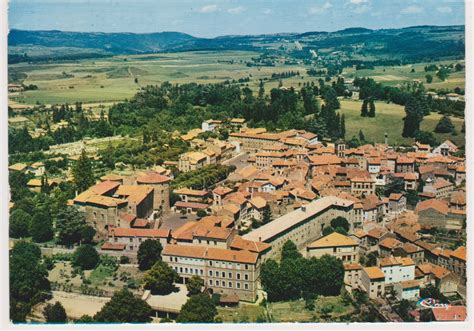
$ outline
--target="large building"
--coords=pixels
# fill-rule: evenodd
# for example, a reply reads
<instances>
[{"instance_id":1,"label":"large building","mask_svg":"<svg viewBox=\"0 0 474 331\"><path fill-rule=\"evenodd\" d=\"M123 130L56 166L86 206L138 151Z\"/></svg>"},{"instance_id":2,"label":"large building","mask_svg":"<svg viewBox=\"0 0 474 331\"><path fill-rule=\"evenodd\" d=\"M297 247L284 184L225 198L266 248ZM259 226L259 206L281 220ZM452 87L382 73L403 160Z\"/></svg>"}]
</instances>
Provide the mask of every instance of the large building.
<instances>
[{"instance_id":1,"label":"large building","mask_svg":"<svg viewBox=\"0 0 474 331\"><path fill-rule=\"evenodd\" d=\"M246 250L241 251L222 248L209 247L197 245L168 245L163 248L162 255L163 261L169 264L181 277L181 281L185 282L194 275L200 276L205 282L206 287L210 288L213 292L223 295L236 295L240 300L249 301L255 301L257 296L258 282L260 263L259 254Z\"/></svg>"},{"instance_id":2,"label":"large building","mask_svg":"<svg viewBox=\"0 0 474 331\"><path fill-rule=\"evenodd\" d=\"M314 257L318 258L326 254L333 256L342 260L343 263L357 263L359 259L358 248L358 244L355 240L350 237L341 234L336 232L330 234L315 241L308 245L306 249L307 257Z\"/></svg>"},{"instance_id":3,"label":"large building","mask_svg":"<svg viewBox=\"0 0 474 331\"><path fill-rule=\"evenodd\" d=\"M353 202L345 199L329 196L316 200L252 231L243 237L247 240L266 243L271 245L272 249L267 255L273 258L278 258L281 253L281 249L285 242L289 240L293 241L300 250L308 244L321 236L323 228L329 225L331 220L339 216L346 218L352 226L353 220Z\"/></svg>"}]
</instances>

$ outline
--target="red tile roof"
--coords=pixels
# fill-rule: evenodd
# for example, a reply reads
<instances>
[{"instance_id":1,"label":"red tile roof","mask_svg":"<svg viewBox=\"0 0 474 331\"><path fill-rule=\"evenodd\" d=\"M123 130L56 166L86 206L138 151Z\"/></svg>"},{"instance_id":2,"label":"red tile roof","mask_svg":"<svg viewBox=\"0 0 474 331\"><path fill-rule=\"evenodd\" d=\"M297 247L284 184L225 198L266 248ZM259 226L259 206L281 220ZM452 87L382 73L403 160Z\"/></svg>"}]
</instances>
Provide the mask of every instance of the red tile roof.
<instances>
[{"instance_id":1,"label":"red tile roof","mask_svg":"<svg viewBox=\"0 0 474 331\"><path fill-rule=\"evenodd\" d=\"M447 307L436 307L432 308L433 316L434 314L434 319L437 321L465 321L466 319L467 313L466 306L449 306Z\"/></svg>"},{"instance_id":2,"label":"red tile roof","mask_svg":"<svg viewBox=\"0 0 474 331\"><path fill-rule=\"evenodd\" d=\"M152 229L130 228L112 228L108 231L110 236L121 237L136 237L159 238L168 238L171 230L159 229Z\"/></svg>"}]
</instances>

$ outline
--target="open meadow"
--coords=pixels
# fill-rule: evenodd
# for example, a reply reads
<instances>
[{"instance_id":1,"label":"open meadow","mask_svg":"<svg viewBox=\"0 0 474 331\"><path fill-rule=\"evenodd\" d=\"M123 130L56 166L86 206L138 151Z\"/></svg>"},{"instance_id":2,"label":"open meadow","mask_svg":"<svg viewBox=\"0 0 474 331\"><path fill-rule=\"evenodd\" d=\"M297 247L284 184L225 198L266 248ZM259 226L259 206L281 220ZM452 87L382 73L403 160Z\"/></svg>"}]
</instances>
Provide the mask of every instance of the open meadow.
<instances>
[{"instance_id":1,"label":"open meadow","mask_svg":"<svg viewBox=\"0 0 474 331\"><path fill-rule=\"evenodd\" d=\"M379 143L384 142L384 134L388 134L389 144L411 144L414 139L402 137L403 121L405 114L404 107L392 103L390 104L380 101L375 102L376 110L376 118L360 117L362 101L342 100L341 105L340 113L345 114L346 124L346 140L354 136L358 137L359 131L362 130L367 141ZM451 117L451 121L456 126L457 135L435 133L435 136L441 141L449 138L459 146L464 145L464 135L461 131L463 120L455 117ZM425 116L421 124L421 129L432 133L442 115L433 113L428 116Z\"/></svg>"}]
</instances>

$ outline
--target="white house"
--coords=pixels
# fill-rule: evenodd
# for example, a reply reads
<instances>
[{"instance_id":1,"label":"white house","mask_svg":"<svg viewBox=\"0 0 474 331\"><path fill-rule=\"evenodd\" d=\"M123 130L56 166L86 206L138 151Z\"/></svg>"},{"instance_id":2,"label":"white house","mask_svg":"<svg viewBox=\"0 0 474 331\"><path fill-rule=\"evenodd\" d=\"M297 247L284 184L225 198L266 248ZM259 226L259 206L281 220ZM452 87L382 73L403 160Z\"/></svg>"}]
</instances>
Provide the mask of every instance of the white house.
<instances>
[{"instance_id":1,"label":"white house","mask_svg":"<svg viewBox=\"0 0 474 331\"><path fill-rule=\"evenodd\" d=\"M380 268L383 272L385 276L385 285L389 284L398 283L403 281L414 280L415 274L415 263L412 259L407 257L403 258L399 257L387 257L380 260Z\"/></svg>"}]
</instances>

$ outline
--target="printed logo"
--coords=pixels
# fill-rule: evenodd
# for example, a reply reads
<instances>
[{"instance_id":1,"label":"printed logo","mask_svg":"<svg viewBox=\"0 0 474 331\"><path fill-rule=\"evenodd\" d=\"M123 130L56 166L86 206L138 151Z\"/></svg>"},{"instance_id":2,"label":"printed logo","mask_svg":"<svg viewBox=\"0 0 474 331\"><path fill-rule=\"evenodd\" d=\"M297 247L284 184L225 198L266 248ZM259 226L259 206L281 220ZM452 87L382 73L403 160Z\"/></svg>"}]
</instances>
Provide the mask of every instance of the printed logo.
<instances>
[{"instance_id":1,"label":"printed logo","mask_svg":"<svg viewBox=\"0 0 474 331\"><path fill-rule=\"evenodd\" d=\"M449 306L449 304L443 303L442 304L439 300L432 298L421 298L417 303L419 306L427 308L439 307L443 307L447 309Z\"/></svg>"}]
</instances>

